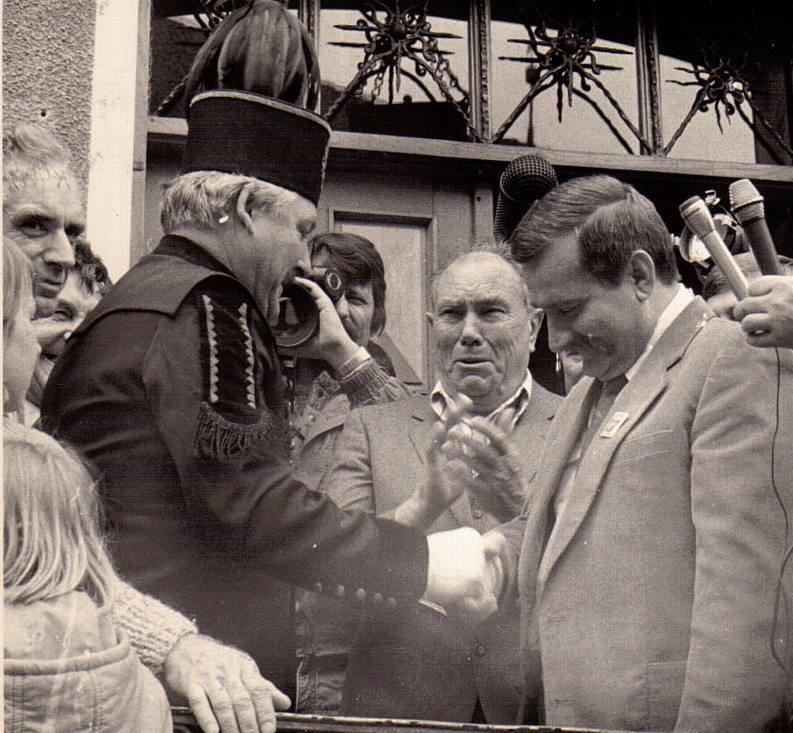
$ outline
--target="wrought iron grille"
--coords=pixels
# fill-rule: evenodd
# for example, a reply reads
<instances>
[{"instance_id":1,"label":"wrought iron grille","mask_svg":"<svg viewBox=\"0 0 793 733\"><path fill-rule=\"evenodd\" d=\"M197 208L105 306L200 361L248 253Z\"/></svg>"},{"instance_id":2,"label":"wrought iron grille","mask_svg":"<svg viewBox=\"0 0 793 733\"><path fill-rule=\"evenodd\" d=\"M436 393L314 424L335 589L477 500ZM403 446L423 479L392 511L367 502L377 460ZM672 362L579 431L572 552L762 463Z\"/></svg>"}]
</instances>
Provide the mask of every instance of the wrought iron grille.
<instances>
[{"instance_id":1,"label":"wrought iron grille","mask_svg":"<svg viewBox=\"0 0 793 733\"><path fill-rule=\"evenodd\" d=\"M358 42L349 41L331 42L332 46L363 49L363 56L356 74L324 115L331 123L342 107L354 97L360 96L368 81L372 81L371 101L381 97L385 83L388 103L393 104L403 76L412 80L430 100L436 101L436 97L429 84L431 80L443 98L462 116L471 139L481 141L482 137L472 124L470 116L470 97L451 68L448 59L452 52L442 49L439 42L445 39L460 39L460 36L450 33L433 31L427 16L428 1L403 8L399 0L394 0L391 5L376 0L362 4L360 11L361 16L355 24L336 24L337 29L363 35L365 40Z\"/></svg>"},{"instance_id":2,"label":"wrought iron grille","mask_svg":"<svg viewBox=\"0 0 793 733\"><path fill-rule=\"evenodd\" d=\"M595 57L595 52L616 55L630 55L629 51L620 48L598 45L594 22L585 23L557 25L558 30L553 33L544 19L537 27L529 23L525 24L529 39L509 39L510 42L527 45L532 55L522 56L501 56L499 59L533 65L535 72L529 90L493 136L493 142L499 142L534 99L546 91L555 89L557 97L556 107L559 123L563 120L564 98L566 94L568 106L572 108L574 96L591 106L628 153L634 152L632 147L609 118L602 106L589 94L593 86L600 90L610 105L646 152L651 150L650 145L600 78L603 71L621 71L623 67L602 63Z\"/></svg>"},{"instance_id":3,"label":"wrought iron grille","mask_svg":"<svg viewBox=\"0 0 793 733\"><path fill-rule=\"evenodd\" d=\"M336 25L350 40L332 41L330 46L357 50L362 54L355 73L324 114L331 124L345 105L367 92L370 99L394 105L404 79L409 79L431 101L443 101L461 117L469 141L503 143L506 135L524 111L541 95L555 92L557 120L562 123L565 109L577 103L589 106L627 153L668 156L697 115L715 115L720 131L724 120L740 119L779 164L793 162L793 146L788 130L779 131L756 100L744 64L722 55L702 52L690 66L675 66L682 78L666 79L666 83L692 88L692 103L673 132L664 141L660 129L658 59L655 20L653 13L649 36L640 21L635 45L637 57L649 70L650 95L656 99L649 120L634 123L635 112L621 105L609 85L623 69L618 60L633 53L598 37L594 19L560 22L534 10L521 14L528 38L511 38L508 42L525 47L526 54L502 55L498 59L526 65L530 72L522 98L490 137L489 61L491 49L487 24L470 28L473 80L460 79L450 67L448 42L462 36L433 29L430 13L431 0L372 0L350 5L350 11L360 14L356 21ZM250 0L190 0L196 24L208 36L227 13ZM319 31L317 20L321 11L321 0L299 0L296 5L316 40ZM173 87L153 113L164 114L183 96L184 80ZM493 0L469 0L469 18L490 18ZM653 38L653 43L641 42L641 35Z\"/></svg>"},{"instance_id":4,"label":"wrought iron grille","mask_svg":"<svg viewBox=\"0 0 793 733\"><path fill-rule=\"evenodd\" d=\"M772 126L753 99L751 85L740 66L729 59L719 58L714 61L709 59L693 63L691 67L674 67L690 77L686 80L668 79L668 82L681 86L698 88L689 110L663 149L663 154L668 155L697 113L708 114L711 110L715 114L719 130L723 132L722 119L722 108L728 120L736 114L752 129L756 137L779 163L783 163L773 146L768 144L768 135L793 159L793 149ZM753 117L749 117L744 107L749 107L753 113Z\"/></svg>"}]
</instances>

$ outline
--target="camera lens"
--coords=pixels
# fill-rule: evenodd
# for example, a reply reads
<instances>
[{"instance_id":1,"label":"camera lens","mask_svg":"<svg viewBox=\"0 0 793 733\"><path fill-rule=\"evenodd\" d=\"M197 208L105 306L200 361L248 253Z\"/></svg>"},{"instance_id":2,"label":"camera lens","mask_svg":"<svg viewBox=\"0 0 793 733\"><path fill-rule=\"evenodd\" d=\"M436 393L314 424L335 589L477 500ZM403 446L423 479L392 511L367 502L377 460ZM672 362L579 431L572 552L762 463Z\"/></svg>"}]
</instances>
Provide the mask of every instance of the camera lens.
<instances>
[{"instance_id":1,"label":"camera lens","mask_svg":"<svg viewBox=\"0 0 793 733\"><path fill-rule=\"evenodd\" d=\"M342 286L342 282L341 277L337 271L333 270L328 270L325 274L325 283L327 288L332 291L337 291L341 290Z\"/></svg>"},{"instance_id":2,"label":"camera lens","mask_svg":"<svg viewBox=\"0 0 793 733\"><path fill-rule=\"evenodd\" d=\"M308 340L314 333L318 326L319 320L318 310L310 293L296 284L290 284L283 289L283 297L279 300L280 306L278 323L272 331L277 345L281 347L296 347Z\"/></svg>"}]
</instances>

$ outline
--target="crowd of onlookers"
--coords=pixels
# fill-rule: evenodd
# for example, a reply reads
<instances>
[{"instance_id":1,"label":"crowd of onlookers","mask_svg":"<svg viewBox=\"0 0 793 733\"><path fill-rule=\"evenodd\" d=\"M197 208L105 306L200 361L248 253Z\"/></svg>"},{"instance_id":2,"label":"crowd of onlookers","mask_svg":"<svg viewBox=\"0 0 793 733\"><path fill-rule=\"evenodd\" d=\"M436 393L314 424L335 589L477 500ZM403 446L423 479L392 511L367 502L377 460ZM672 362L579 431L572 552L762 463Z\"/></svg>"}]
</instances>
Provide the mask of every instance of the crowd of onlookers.
<instances>
[{"instance_id":1,"label":"crowd of onlookers","mask_svg":"<svg viewBox=\"0 0 793 733\"><path fill-rule=\"evenodd\" d=\"M790 430L793 276L760 278L750 253L737 258L749 277L751 297L737 304L715 268L702 285L712 310L679 283L670 237L650 202L614 179L599 177L565 183L532 208L505 245L466 253L447 263L432 282L430 320L438 382L425 394L403 386L378 338L386 326L384 266L373 242L349 233L312 233L311 198L251 176L186 173L164 197L165 239L139 272L115 285L84 237L79 188L64 147L39 126L21 125L5 134L3 280L5 713L7 730L107 730L170 730L169 700L187 700L205 731L273 730L275 709L293 707L298 712L491 723L542 722L632 729L759 730L784 708L786 680L768 645L780 619L773 617L778 561L789 541L778 518L791 498ZM338 269L345 286L335 303L305 279L320 314L319 336L294 354L286 392L266 332L285 281L300 273L306 266ZM475 543L486 580L453 589L437 565L439 541L448 536ZM532 379L530 361L544 317L570 394L564 401ZM255 610L246 604L259 593L278 602ZM256 242L275 241L264 261Z\"/></svg>"}]
</instances>

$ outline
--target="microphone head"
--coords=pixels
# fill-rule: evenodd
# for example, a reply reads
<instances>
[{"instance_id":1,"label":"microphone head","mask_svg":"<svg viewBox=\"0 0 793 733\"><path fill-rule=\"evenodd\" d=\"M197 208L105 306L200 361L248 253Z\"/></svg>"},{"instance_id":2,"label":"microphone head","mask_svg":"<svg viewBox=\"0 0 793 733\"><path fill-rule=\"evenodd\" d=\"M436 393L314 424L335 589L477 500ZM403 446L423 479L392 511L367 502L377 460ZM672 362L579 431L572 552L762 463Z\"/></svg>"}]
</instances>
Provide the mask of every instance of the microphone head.
<instances>
[{"instance_id":1,"label":"microphone head","mask_svg":"<svg viewBox=\"0 0 793 733\"><path fill-rule=\"evenodd\" d=\"M538 155L527 154L516 158L507 165L500 178L493 228L494 235L497 241L505 241L510 237L516 225L534 202L558 184L556 173L552 165L544 158Z\"/></svg>"},{"instance_id":2,"label":"microphone head","mask_svg":"<svg viewBox=\"0 0 793 733\"><path fill-rule=\"evenodd\" d=\"M688 229L702 241L710 233L715 231L715 225L712 217L707 205L700 196L693 196L682 203L679 208L680 213Z\"/></svg>"},{"instance_id":3,"label":"microphone head","mask_svg":"<svg viewBox=\"0 0 793 733\"><path fill-rule=\"evenodd\" d=\"M750 179L740 179L730 184L729 193L731 210L741 224L747 224L764 217L764 199Z\"/></svg>"}]
</instances>

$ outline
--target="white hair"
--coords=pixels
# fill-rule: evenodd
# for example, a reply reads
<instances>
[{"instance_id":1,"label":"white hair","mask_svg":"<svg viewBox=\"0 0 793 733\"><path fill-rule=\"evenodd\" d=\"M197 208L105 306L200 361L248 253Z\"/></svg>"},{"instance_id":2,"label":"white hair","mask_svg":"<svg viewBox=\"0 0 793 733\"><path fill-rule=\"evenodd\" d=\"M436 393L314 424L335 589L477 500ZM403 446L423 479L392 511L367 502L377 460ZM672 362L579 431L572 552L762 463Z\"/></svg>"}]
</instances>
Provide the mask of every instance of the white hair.
<instances>
[{"instance_id":1,"label":"white hair","mask_svg":"<svg viewBox=\"0 0 793 733\"><path fill-rule=\"evenodd\" d=\"M297 193L249 176L212 171L196 171L179 176L166 189L161 203L160 218L163 231L167 234L185 225L197 226L203 228L215 228L223 217L235 216L237 199L244 189L248 189L248 201L253 207L274 210L298 198Z\"/></svg>"},{"instance_id":2,"label":"white hair","mask_svg":"<svg viewBox=\"0 0 793 733\"><path fill-rule=\"evenodd\" d=\"M3 185L5 194L22 189L29 185L32 179L50 176L61 179L75 179L68 151L51 132L39 125L32 123L25 123L3 130Z\"/></svg>"},{"instance_id":3,"label":"white hair","mask_svg":"<svg viewBox=\"0 0 793 733\"><path fill-rule=\"evenodd\" d=\"M500 244L492 242L481 243L474 249L458 256L450 262L432 278L431 287L431 294L433 305L437 300L437 284L444 274L450 269L470 260L484 264L488 262L501 262L507 265L516 275L513 284L518 290L526 306L529 316L540 311L531 304L529 289L523 276L522 266L511 258Z\"/></svg>"}]
</instances>

